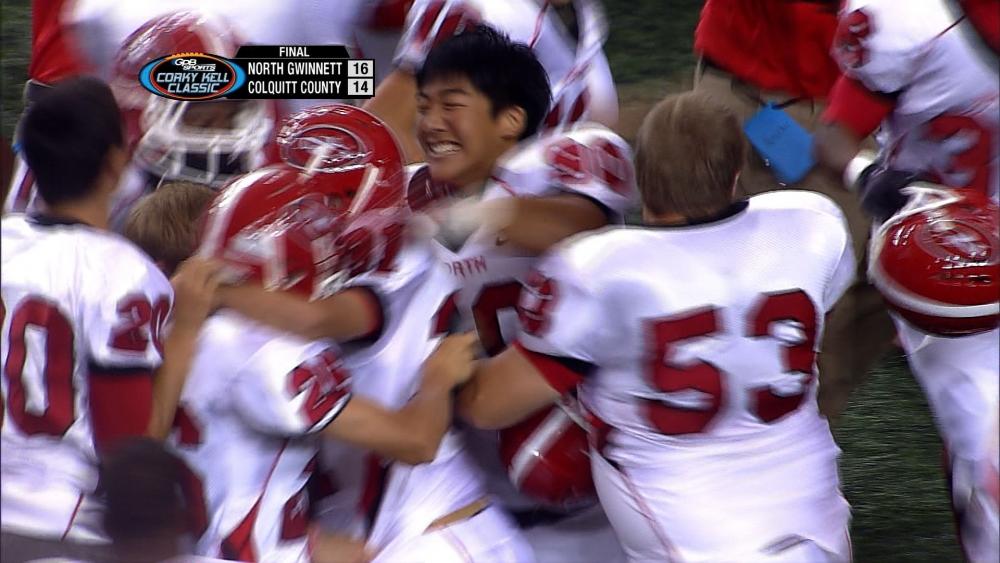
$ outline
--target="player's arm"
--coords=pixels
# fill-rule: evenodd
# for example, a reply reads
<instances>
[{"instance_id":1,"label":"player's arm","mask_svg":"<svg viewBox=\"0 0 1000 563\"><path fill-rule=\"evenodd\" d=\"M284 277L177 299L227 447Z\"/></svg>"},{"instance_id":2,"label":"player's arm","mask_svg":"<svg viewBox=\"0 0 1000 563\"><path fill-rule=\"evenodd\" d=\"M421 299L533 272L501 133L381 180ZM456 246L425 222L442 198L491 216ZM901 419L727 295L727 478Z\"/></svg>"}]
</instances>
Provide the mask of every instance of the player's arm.
<instances>
[{"instance_id":1,"label":"player's arm","mask_svg":"<svg viewBox=\"0 0 1000 563\"><path fill-rule=\"evenodd\" d=\"M115 277L98 280L107 298L94 302L86 316L85 329L90 349L88 361L89 404L95 443L99 451L105 452L124 438L147 435L159 439L165 437L173 418L179 396L187 375L198 332L208 310L212 294L212 268L185 268L177 286L178 292L174 304L174 322L172 330L160 353L159 337L170 309L171 286L154 265L149 263L130 266L144 269L140 284L116 285L139 275L131 271L119 271Z\"/></svg>"},{"instance_id":2,"label":"player's arm","mask_svg":"<svg viewBox=\"0 0 1000 563\"><path fill-rule=\"evenodd\" d=\"M413 73L397 67L379 85L373 97L364 104L364 108L384 121L393 132L403 151L403 155L407 164L423 161L425 157L416 135L417 101L417 83Z\"/></svg>"},{"instance_id":3,"label":"player's arm","mask_svg":"<svg viewBox=\"0 0 1000 563\"><path fill-rule=\"evenodd\" d=\"M348 403L340 414L323 432L328 437L347 442L373 451L382 456L410 464L426 463L434 459L441 440L451 423L452 391L471 375L476 339L472 333L446 338L424 364L421 385L415 396L400 411L389 411L370 401L355 397Z\"/></svg>"},{"instance_id":4,"label":"player's arm","mask_svg":"<svg viewBox=\"0 0 1000 563\"><path fill-rule=\"evenodd\" d=\"M342 343L363 338L378 333L382 325L382 308L379 299L370 289L361 287L348 288L323 299L312 301L284 292L271 292L256 284L238 286L226 286L218 288L217 297L220 306L231 308L252 319L301 336L308 339L330 338Z\"/></svg>"},{"instance_id":5,"label":"player's arm","mask_svg":"<svg viewBox=\"0 0 1000 563\"><path fill-rule=\"evenodd\" d=\"M215 269L211 264L195 259L189 259L179 267L171 282L174 294L173 322L163 346L163 362L155 374L152 395L152 408L146 435L158 440L166 439L171 429L181 394L195 354L199 332L212 307L213 299L217 286Z\"/></svg>"},{"instance_id":6,"label":"player's arm","mask_svg":"<svg viewBox=\"0 0 1000 563\"><path fill-rule=\"evenodd\" d=\"M612 325L614 318L607 315L595 288L590 285L593 275L576 268L571 260L565 258L576 247L567 247L553 253L543 260L538 271L528 277L518 306L523 329L517 341L499 355L480 364L472 380L466 384L458 398L458 409L461 416L477 427L491 429L507 427L520 421L577 387L596 369L598 346L619 347L614 338L623 332Z\"/></svg>"},{"instance_id":7,"label":"player's arm","mask_svg":"<svg viewBox=\"0 0 1000 563\"><path fill-rule=\"evenodd\" d=\"M896 102L895 96L872 91L858 80L845 75L840 77L831 91L828 106L821 119L822 123L815 135L815 148L818 161L837 174L843 176L860 150L864 140L876 130L880 124L894 109Z\"/></svg>"},{"instance_id":8,"label":"player's arm","mask_svg":"<svg viewBox=\"0 0 1000 563\"><path fill-rule=\"evenodd\" d=\"M540 255L561 241L577 233L601 228L609 223L609 214L607 209L597 202L582 195L563 194L538 197L515 197L494 199L481 202L466 203L460 202L450 210L447 218L451 231L470 234L476 230L483 229L496 233L498 240L515 245L536 255Z\"/></svg>"},{"instance_id":9,"label":"player's arm","mask_svg":"<svg viewBox=\"0 0 1000 563\"><path fill-rule=\"evenodd\" d=\"M521 248L537 254L541 254L562 240L578 233L600 228L608 224L609 217L605 209L594 201L582 196L574 195L560 195L536 198L505 198L512 206L509 222L498 231L500 236Z\"/></svg>"},{"instance_id":10,"label":"player's arm","mask_svg":"<svg viewBox=\"0 0 1000 563\"><path fill-rule=\"evenodd\" d=\"M458 411L461 417L477 428L486 429L498 429L508 427L519 422L545 406L556 402L565 390L556 389L529 358L524 347L512 346L497 356L484 362L478 367L472 380L464 386L458 398Z\"/></svg>"}]
</instances>

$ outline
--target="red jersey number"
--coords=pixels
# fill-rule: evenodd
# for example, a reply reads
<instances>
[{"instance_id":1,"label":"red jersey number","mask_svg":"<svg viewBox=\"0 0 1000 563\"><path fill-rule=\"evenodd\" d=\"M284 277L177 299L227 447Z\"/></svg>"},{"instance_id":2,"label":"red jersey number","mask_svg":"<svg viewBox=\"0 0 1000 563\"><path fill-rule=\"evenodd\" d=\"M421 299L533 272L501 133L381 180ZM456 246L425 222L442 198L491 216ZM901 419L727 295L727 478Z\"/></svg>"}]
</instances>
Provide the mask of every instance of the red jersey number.
<instances>
[{"instance_id":1,"label":"red jersey number","mask_svg":"<svg viewBox=\"0 0 1000 563\"><path fill-rule=\"evenodd\" d=\"M113 331L109 343L109 347L115 350L141 353L145 352L151 341L159 353L162 354L161 332L170 310L170 302L165 296L158 299L155 304L150 302L144 295L134 294L126 296L120 300L117 307L120 323Z\"/></svg>"},{"instance_id":2,"label":"red jersey number","mask_svg":"<svg viewBox=\"0 0 1000 563\"><path fill-rule=\"evenodd\" d=\"M871 19L865 11L859 9L842 16L839 20L838 27L834 38L833 51L841 66L848 69L860 67L867 63L868 55L865 45L865 40L873 31Z\"/></svg>"},{"instance_id":3,"label":"red jersey number","mask_svg":"<svg viewBox=\"0 0 1000 563\"><path fill-rule=\"evenodd\" d=\"M995 151L992 144L997 132L992 132L985 126L971 117L959 115L941 115L927 123L927 138L942 145L943 153L952 155L947 166L933 172L933 181L950 187L975 189L983 193L988 193L991 160Z\"/></svg>"},{"instance_id":4,"label":"red jersey number","mask_svg":"<svg viewBox=\"0 0 1000 563\"><path fill-rule=\"evenodd\" d=\"M7 356L3 368L3 374L7 382L6 411L16 426L26 435L44 435L61 437L68 431L75 419L75 390L73 384L74 360L74 336L71 324L55 304L41 298L32 296L21 301L11 313ZM33 397L32 391L35 387L26 385L23 378L28 356L29 328L35 337L44 338L44 356L41 369L43 397ZM6 307L0 301L0 323L6 316ZM38 406L30 409L29 405L44 405L39 413Z\"/></svg>"},{"instance_id":5,"label":"red jersey number","mask_svg":"<svg viewBox=\"0 0 1000 563\"><path fill-rule=\"evenodd\" d=\"M684 435L703 432L716 417L725 399L725 373L713 364L700 359L680 365L674 357L676 344L695 338L711 336L719 331L717 307L690 311L652 321L647 330L650 343L647 371L651 384L658 392L675 394L672 398L644 399L648 418L654 428L665 435ZM798 409L815 377L815 345L818 321L815 305L802 290L764 295L751 311L745 334L752 338L775 338L782 342L782 362L786 373L804 374L800 393L780 393L770 385L751 389L753 414L764 423L774 422ZM781 322L789 325L796 334L794 339L777 332ZM687 392L687 396L681 396L679 392Z\"/></svg>"}]
</instances>

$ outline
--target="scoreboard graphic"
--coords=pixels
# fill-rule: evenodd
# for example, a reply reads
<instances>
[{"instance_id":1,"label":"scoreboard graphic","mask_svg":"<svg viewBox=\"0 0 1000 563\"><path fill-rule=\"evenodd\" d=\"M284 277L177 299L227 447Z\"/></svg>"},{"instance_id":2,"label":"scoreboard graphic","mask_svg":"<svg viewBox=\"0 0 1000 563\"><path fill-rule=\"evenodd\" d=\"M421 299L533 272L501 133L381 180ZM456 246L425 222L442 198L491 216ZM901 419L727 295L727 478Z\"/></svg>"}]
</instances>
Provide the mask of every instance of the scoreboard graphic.
<instances>
[{"instance_id":1,"label":"scoreboard graphic","mask_svg":"<svg viewBox=\"0 0 1000 563\"><path fill-rule=\"evenodd\" d=\"M374 61L370 59L351 59L346 47L329 45L309 46L301 45L287 46L249 45L240 47L235 57L226 58L210 53L174 53L149 62L143 68L138 77L141 84L153 94L173 99L188 101L204 101L221 98L234 99L368 99L374 94Z\"/></svg>"}]
</instances>

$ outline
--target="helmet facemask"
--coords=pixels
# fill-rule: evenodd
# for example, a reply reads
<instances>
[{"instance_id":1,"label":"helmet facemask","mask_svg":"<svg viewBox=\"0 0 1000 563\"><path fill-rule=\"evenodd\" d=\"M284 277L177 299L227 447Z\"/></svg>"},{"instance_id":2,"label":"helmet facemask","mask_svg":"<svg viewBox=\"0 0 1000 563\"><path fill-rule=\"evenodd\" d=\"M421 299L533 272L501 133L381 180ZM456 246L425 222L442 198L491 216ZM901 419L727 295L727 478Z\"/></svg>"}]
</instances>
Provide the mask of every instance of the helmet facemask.
<instances>
[{"instance_id":1,"label":"helmet facemask","mask_svg":"<svg viewBox=\"0 0 1000 563\"><path fill-rule=\"evenodd\" d=\"M195 108L192 102L178 101L152 96L142 113L141 122L142 135L135 149L134 157L141 167L164 179L196 182L218 188L234 177L252 170L257 163L262 150L272 133L272 121L265 103L258 100L211 102L198 102L213 105ZM186 118L191 111L206 109L211 110L234 109L215 104L240 104L226 120L228 124L224 127L204 127L191 125Z\"/></svg>"}]
</instances>

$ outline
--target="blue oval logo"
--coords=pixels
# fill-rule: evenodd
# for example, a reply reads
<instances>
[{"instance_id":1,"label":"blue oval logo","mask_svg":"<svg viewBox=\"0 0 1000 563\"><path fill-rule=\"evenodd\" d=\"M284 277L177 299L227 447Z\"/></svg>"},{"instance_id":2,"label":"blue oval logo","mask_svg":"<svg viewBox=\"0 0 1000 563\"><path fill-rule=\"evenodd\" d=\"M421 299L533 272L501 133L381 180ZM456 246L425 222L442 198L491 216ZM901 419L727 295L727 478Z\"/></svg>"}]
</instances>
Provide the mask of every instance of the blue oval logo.
<instances>
[{"instance_id":1,"label":"blue oval logo","mask_svg":"<svg viewBox=\"0 0 1000 563\"><path fill-rule=\"evenodd\" d=\"M144 66L139 74L139 80L143 87L154 94L175 100L190 101L204 101L219 98L241 87L246 81L246 73L241 67L226 59L215 55L202 53L179 53L154 60Z\"/></svg>"}]
</instances>

